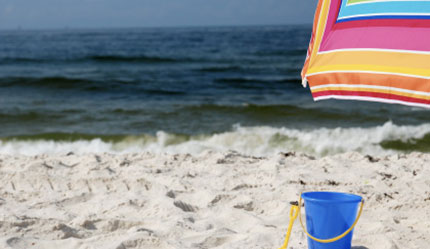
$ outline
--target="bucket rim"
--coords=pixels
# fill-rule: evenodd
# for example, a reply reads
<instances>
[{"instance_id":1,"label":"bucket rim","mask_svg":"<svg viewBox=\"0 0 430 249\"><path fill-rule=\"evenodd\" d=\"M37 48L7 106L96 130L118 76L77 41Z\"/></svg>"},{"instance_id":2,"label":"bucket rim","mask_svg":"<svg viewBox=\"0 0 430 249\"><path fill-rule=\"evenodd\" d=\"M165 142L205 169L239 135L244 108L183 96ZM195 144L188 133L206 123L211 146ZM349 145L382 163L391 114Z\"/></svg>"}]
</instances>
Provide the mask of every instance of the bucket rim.
<instances>
[{"instance_id":1,"label":"bucket rim","mask_svg":"<svg viewBox=\"0 0 430 249\"><path fill-rule=\"evenodd\" d=\"M306 192L302 193L302 198L306 201L318 202L323 203L332 203L336 202L337 203L357 203L362 201L364 199L361 196L349 193L340 192L320 191L312 191L310 192ZM337 200L323 199L313 197L309 196L312 194L324 194L337 195L342 196L347 198Z\"/></svg>"}]
</instances>

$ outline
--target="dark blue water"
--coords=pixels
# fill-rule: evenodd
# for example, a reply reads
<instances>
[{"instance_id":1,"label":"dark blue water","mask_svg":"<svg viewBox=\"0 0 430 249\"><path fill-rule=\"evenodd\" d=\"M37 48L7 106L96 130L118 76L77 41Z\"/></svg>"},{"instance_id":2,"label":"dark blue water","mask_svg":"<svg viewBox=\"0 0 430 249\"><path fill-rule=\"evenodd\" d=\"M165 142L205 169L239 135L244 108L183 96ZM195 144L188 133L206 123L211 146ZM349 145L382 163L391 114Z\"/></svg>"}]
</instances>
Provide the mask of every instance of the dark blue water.
<instances>
[{"instance_id":1,"label":"dark blue water","mask_svg":"<svg viewBox=\"0 0 430 249\"><path fill-rule=\"evenodd\" d=\"M300 71L305 58L311 30L311 26L300 26L181 28L98 30L18 31L0 31L0 135L4 141L15 140L89 140L96 139L122 141L125 136L141 136L154 137L158 131L184 136L184 141L201 136L209 136L235 130L233 126L238 124L242 127L268 127L298 131L358 127L370 129L391 122L397 126L408 125L416 126L429 123L430 117L425 110L394 105L361 102L333 101L313 102L309 90L301 86ZM402 144L398 136L391 139Z\"/></svg>"}]
</instances>

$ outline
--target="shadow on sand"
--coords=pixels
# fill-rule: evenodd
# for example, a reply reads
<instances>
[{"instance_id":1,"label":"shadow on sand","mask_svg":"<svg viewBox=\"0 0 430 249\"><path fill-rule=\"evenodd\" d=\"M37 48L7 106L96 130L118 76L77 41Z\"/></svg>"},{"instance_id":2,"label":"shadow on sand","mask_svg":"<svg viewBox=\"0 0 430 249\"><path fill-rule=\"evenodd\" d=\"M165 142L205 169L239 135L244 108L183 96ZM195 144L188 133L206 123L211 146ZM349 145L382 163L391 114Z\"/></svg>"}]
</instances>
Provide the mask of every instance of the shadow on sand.
<instances>
[{"instance_id":1,"label":"shadow on sand","mask_svg":"<svg viewBox=\"0 0 430 249\"><path fill-rule=\"evenodd\" d=\"M362 246L354 246L350 249L369 249L369 248Z\"/></svg>"}]
</instances>

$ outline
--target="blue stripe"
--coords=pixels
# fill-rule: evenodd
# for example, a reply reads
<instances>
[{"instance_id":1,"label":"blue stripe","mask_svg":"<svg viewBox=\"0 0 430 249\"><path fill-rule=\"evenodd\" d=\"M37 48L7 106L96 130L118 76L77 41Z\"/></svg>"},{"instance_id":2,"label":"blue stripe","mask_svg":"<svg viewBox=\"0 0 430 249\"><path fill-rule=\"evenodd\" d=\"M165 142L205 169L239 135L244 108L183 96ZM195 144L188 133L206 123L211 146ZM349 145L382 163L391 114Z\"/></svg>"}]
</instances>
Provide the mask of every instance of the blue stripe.
<instances>
[{"instance_id":1,"label":"blue stripe","mask_svg":"<svg viewBox=\"0 0 430 249\"><path fill-rule=\"evenodd\" d=\"M353 16L360 15L368 15L367 17L363 17L364 19L368 19L372 16L381 16L385 14L389 16L398 16L397 19L401 17L396 13L402 13L402 16L408 17L418 18L416 14L420 13L427 13L430 17L430 1L406 1L384 2L370 2L351 5L347 5L347 0L342 0L342 4L339 12L338 21L345 19L351 20L356 18ZM419 17L422 18L422 16Z\"/></svg>"}]
</instances>

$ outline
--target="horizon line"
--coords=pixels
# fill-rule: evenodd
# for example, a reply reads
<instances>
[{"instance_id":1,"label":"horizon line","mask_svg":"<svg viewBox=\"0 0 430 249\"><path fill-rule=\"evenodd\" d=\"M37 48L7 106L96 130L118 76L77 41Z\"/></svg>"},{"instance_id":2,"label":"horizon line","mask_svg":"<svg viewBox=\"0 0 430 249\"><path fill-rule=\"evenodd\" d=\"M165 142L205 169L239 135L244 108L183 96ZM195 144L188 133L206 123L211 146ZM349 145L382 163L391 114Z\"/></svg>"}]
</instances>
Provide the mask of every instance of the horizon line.
<instances>
[{"instance_id":1,"label":"horizon line","mask_svg":"<svg viewBox=\"0 0 430 249\"><path fill-rule=\"evenodd\" d=\"M72 30L70 31L77 30L112 30L117 29L115 30L122 29L160 29L167 28L165 29L178 28L185 28L183 29L192 28L213 28L242 27L265 27L288 26L303 26L312 25L312 23L281 23L279 24L218 24L196 25L178 25L176 26L172 25L150 26L116 26L110 27L106 26L94 27L89 26L85 27L73 27L69 26L59 27L32 27L28 28L20 26L13 28L1 28L0 26L0 31L57 31Z\"/></svg>"}]
</instances>

